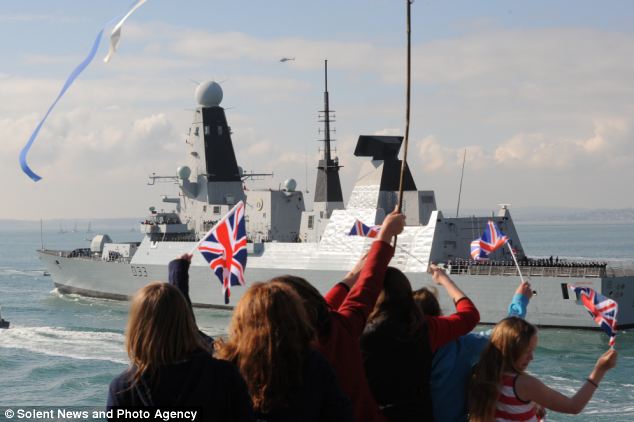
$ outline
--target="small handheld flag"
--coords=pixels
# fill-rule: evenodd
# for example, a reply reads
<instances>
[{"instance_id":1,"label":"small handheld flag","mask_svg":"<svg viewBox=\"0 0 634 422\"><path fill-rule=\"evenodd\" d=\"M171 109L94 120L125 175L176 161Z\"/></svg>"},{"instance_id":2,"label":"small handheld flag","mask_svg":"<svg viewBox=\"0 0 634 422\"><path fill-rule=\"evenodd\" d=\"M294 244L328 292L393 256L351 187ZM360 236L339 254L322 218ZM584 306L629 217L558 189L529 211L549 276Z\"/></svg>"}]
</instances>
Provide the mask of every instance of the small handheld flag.
<instances>
[{"instance_id":1,"label":"small handheld flag","mask_svg":"<svg viewBox=\"0 0 634 422\"><path fill-rule=\"evenodd\" d=\"M470 247L470 251L471 257L475 260L487 260L489 255L496 250L505 245L508 241L508 237L502 233L495 223L491 220L489 220L480 238L478 238L471 242Z\"/></svg>"},{"instance_id":2,"label":"small handheld flag","mask_svg":"<svg viewBox=\"0 0 634 422\"><path fill-rule=\"evenodd\" d=\"M244 273L247 261L247 241L244 215L245 211L244 203L240 201L203 237L197 247L222 284L225 304L229 304L231 285L245 285Z\"/></svg>"},{"instance_id":3,"label":"small handheld flag","mask_svg":"<svg viewBox=\"0 0 634 422\"><path fill-rule=\"evenodd\" d=\"M470 252L472 259L477 260L486 260L487 258L488 257L484 256L480 247L480 238L477 239L471 242L470 247Z\"/></svg>"},{"instance_id":4,"label":"small handheld flag","mask_svg":"<svg viewBox=\"0 0 634 422\"><path fill-rule=\"evenodd\" d=\"M354 235L366 237L371 238L376 238L380 230L381 225L368 226L363 223L357 219L355 222L348 235L352 236Z\"/></svg>"},{"instance_id":5,"label":"small handheld flag","mask_svg":"<svg viewBox=\"0 0 634 422\"><path fill-rule=\"evenodd\" d=\"M489 220L482 235L480 239L480 247L484 254L487 256L496 250L504 246L508 240L508 237L502 233L496 224L491 220Z\"/></svg>"},{"instance_id":6,"label":"small handheld flag","mask_svg":"<svg viewBox=\"0 0 634 422\"><path fill-rule=\"evenodd\" d=\"M609 346L613 347L615 343L617 321L618 303L611 299L604 296L593 289L588 287L578 287L571 285L570 287L576 294L595 321L610 337L609 342Z\"/></svg>"}]
</instances>

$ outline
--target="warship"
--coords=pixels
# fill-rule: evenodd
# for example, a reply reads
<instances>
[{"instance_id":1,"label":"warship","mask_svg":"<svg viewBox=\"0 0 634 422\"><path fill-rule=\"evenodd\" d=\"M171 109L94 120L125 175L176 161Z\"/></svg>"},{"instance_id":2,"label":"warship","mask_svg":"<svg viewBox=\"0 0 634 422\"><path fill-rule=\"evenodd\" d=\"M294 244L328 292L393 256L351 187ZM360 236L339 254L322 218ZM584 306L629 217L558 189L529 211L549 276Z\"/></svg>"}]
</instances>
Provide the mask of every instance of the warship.
<instances>
[{"instance_id":1,"label":"warship","mask_svg":"<svg viewBox=\"0 0 634 422\"><path fill-rule=\"evenodd\" d=\"M398 202L401 162L398 156L403 138L399 136L359 136L354 155L365 160L346 205L343 198L339 175L340 163L333 153L331 134L332 113L330 109L326 66L324 108L319 113L323 126L323 156L318 163L312 210L306 210L303 193L292 178L277 189L246 190L245 181L258 175L243 171L237 161L222 101L223 91L218 83L211 81L199 85L194 93L198 104L184 144L184 154L175 175L151 175L149 185L160 179L178 184L178 196L163 196L162 201L173 207L173 211L159 211L154 206L139 227L144 236L141 242L116 243L106 234L95 234L88 248L69 250L40 249L38 253L59 292L109 299L126 300L149 281L166 279L168 261L193 249L200 238L240 200L246 203L245 218L248 236L247 284L283 274L302 276L324 293L343 277L369 247L372 239L347 235L356 220L378 226ZM487 262L470 260L470 242L480 234L488 220L492 219L509 238L523 274L538 293L531 301L527 320L540 326L598 328L586 314L569 285L590 287L619 302L618 328L634 327L634 263L629 261L591 262L529 258L522 246L508 206L503 204L495 216L449 218L437 209L434 190L418 190L409 168L405 164L402 209L408 223L401 235L391 264L406 273L415 289L433 283L427 271L430 261L442 265L454 280L476 303L483 323L494 323L506 316L506 308L519 282L519 274L507 249L496 250ZM227 308L220 284L201 255L195 253L190 270L190 293L194 307ZM230 302L236 304L246 287L234 286ZM452 312L453 306L447 295L441 294L440 301L445 312Z\"/></svg>"}]
</instances>

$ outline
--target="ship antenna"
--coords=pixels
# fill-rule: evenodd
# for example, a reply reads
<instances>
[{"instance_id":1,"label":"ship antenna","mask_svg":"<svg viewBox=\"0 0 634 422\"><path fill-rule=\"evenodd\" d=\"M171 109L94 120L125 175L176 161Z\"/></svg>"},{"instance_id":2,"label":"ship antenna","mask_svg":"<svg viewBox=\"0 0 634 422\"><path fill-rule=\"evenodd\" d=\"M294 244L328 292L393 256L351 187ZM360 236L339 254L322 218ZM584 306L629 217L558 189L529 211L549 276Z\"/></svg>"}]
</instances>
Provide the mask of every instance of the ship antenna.
<instances>
[{"instance_id":1,"label":"ship antenna","mask_svg":"<svg viewBox=\"0 0 634 422\"><path fill-rule=\"evenodd\" d=\"M326 213L326 217L329 218L331 213L334 209L340 209L343 205L343 199L339 174L340 165L337 157L333 158L331 144L335 140L331 138L331 124L334 120L334 111L330 109L329 102L328 82L327 73L328 69L327 65L328 61L324 59L324 79L325 83L324 98L324 109L319 111L319 122L324 124L323 129L324 137L318 141L324 144L323 156L319 161L314 197L314 207L321 209Z\"/></svg>"},{"instance_id":2,"label":"ship antenna","mask_svg":"<svg viewBox=\"0 0 634 422\"><path fill-rule=\"evenodd\" d=\"M328 75L327 60L325 60L325 75L324 73L325 80L324 103L324 140L324 161L328 167L331 159L330 132L330 121L329 98L328 87L327 83L328 81L327 77Z\"/></svg>"},{"instance_id":3,"label":"ship antenna","mask_svg":"<svg viewBox=\"0 0 634 422\"><path fill-rule=\"evenodd\" d=\"M41 250L44 250L43 239L43 225L42 216L40 219L40 228L41 246Z\"/></svg>"},{"instance_id":4,"label":"ship antenna","mask_svg":"<svg viewBox=\"0 0 634 422\"><path fill-rule=\"evenodd\" d=\"M407 47L406 84L406 110L404 142L404 153L401 167L399 187L399 191L397 211L400 212L402 207L404 184L404 175L407 164L407 158L409 134L410 118L410 103L411 81L411 5L414 0L406 0L407 8L406 30L407 40ZM395 235L394 242L394 246L396 246L396 237Z\"/></svg>"},{"instance_id":5,"label":"ship antenna","mask_svg":"<svg viewBox=\"0 0 634 422\"><path fill-rule=\"evenodd\" d=\"M461 193L463 181L464 171L466 159L467 150L465 147L463 158L462 168L460 181L458 198L457 205L456 218L458 218L460 205Z\"/></svg>"}]
</instances>

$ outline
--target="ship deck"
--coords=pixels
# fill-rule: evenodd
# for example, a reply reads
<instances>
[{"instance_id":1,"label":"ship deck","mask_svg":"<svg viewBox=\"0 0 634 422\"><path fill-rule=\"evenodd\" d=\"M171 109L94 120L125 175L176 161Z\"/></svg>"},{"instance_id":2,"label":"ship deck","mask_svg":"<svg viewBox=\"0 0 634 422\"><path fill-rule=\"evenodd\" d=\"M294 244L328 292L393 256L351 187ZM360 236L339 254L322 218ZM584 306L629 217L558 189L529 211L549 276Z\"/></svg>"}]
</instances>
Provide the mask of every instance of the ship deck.
<instances>
[{"instance_id":1,"label":"ship deck","mask_svg":"<svg viewBox=\"0 0 634 422\"><path fill-rule=\"evenodd\" d=\"M523 276L528 277L552 277L585 278L601 278L634 276L634 262L628 261L616 261L611 263L599 262L564 262L555 264L536 262L531 262L524 265L520 264L520 269ZM448 264L450 274L459 275L484 275L507 276L519 276L517 268L512 262L504 261L478 262L477 261L459 261Z\"/></svg>"}]
</instances>

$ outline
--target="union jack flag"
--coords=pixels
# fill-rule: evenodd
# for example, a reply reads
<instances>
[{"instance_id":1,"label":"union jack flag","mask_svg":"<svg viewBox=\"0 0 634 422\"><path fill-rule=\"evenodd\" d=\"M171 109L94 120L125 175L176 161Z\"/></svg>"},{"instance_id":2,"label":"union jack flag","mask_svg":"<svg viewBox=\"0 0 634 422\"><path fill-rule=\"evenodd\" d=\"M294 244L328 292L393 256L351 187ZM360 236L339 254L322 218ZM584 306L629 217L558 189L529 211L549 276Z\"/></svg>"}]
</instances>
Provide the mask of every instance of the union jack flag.
<instances>
[{"instance_id":1,"label":"union jack flag","mask_svg":"<svg viewBox=\"0 0 634 422\"><path fill-rule=\"evenodd\" d=\"M609 342L609 346L614 346L615 342L618 306L617 302L604 296L593 289L588 287L578 287L571 285L570 287L576 294L595 321L610 337Z\"/></svg>"},{"instance_id":2,"label":"union jack flag","mask_svg":"<svg viewBox=\"0 0 634 422\"><path fill-rule=\"evenodd\" d=\"M482 255L487 256L493 252L506 244L509 240L507 236L502 233L493 220L489 220L482 235L480 239L480 247L482 251Z\"/></svg>"},{"instance_id":3,"label":"union jack flag","mask_svg":"<svg viewBox=\"0 0 634 422\"><path fill-rule=\"evenodd\" d=\"M368 226L363 223L357 219L355 222L348 235L355 235L362 236L370 238L376 238L380 230L381 225Z\"/></svg>"},{"instance_id":4,"label":"union jack flag","mask_svg":"<svg viewBox=\"0 0 634 422\"><path fill-rule=\"evenodd\" d=\"M231 285L245 285L244 272L247 260L247 241L244 214L244 203L240 201L208 232L200 242L197 248L201 253L222 284L225 304L229 303Z\"/></svg>"},{"instance_id":5,"label":"union jack flag","mask_svg":"<svg viewBox=\"0 0 634 422\"><path fill-rule=\"evenodd\" d=\"M480 247L480 240L479 238L471 242L470 247L470 252L472 259L477 260L485 260L488 258L482 254L482 251Z\"/></svg>"}]
</instances>

